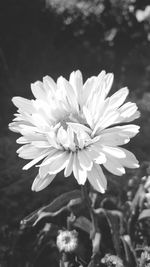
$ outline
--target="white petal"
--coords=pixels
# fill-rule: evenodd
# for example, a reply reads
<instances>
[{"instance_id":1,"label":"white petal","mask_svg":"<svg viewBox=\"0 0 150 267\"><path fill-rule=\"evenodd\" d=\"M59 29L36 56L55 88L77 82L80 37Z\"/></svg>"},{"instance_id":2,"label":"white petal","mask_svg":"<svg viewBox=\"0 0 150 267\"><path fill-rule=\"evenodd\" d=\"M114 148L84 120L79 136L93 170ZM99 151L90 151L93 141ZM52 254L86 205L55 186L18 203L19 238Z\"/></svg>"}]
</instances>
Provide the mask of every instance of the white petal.
<instances>
[{"instance_id":1,"label":"white petal","mask_svg":"<svg viewBox=\"0 0 150 267\"><path fill-rule=\"evenodd\" d=\"M108 73L105 78L106 84L105 92L105 96L107 96L111 88L113 83L114 77L113 73Z\"/></svg>"},{"instance_id":2,"label":"white petal","mask_svg":"<svg viewBox=\"0 0 150 267\"><path fill-rule=\"evenodd\" d=\"M102 164L106 162L106 158L105 154L100 152L98 157L94 160L96 162L94 163L101 164Z\"/></svg>"},{"instance_id":3,"label":"white petal","mask_svg":"<svg viewBox=\"0 0 150 267\"><path fill-rule=\"evenodd\" d=\"M133 137L139 132L140 126L132 124L128 124L130 125L118 126L113 127L106 129L105 129L100 133L104 134L108 134L107 133L111 135L111 134L115 134L121 136L125 136L131 138Z\"/></svg>"},{"instance_id":4,"label":"white petal","mask_svg":"<svg viewBox=\"0 0 150 267\"><path fill-rule=\"evenodd\" d=\"M96 164L93 164L93 167L91 171L87 173L90 184L91 183L95 190L100 191L98 192L104 193L106 189L107 185L107 181L100 166Z\"/></svg>"},{"instance_id":5,"label":"white petal","mask_svg":"<svg viewBox=\"0 0 150 267\"><path fill-rule=\"evenodd\" d=\"M35 141L36 143L36 141L41 142L47 141L45 136L41 134L37 133L35 134L31 134L31 133L29 134L23 134L25 135L21 137L19 138L18 138L16 142L19 144L28 143Z\"/></svg>"},{"instance_id":6,"label":"white petal","mask_svg":"<svg viewBox=\"0 0 150 267\"><path fill-rule=\"evenodd\" d=\"M83 148L80 152L80 149L77 153L78 158L80 165L83 170L89 170L87 171L91 170L92 166L93 166L93 162L91 160L88 156L88 152L84 149Z\"/></svg>"},{"instance_id":7,"label":"white petal","mask_svg":"<svg viewBox=\"0 0 150 267\"><path fill-rule=\"evenodd\" d=\"M51 95L55 95L57 87L56 84L53 79L49 76L45 76L43 79L44 86L48 96L50 90L51 94Z\"/></svg>"},{"instance_id":8,"label":"white petal","mask_svg":"<svg viewBox=\"0 0 150 267\"><path fill-rule=\"evenodd\" d=\"M100 98L105 99L107 93L106 90L106 76L107 76L105 71L101 71L101 72L97 77L97 81L95 87L96 90Z\"/></svg>"},{"instance_id":9,"label":"white petal","mask_svg":"<svg viewBox=\"0 0 150 267\"><path fill-rule=\"evenodd\" d=\"M37 166L40 167L48 165L53 161L57 159L62 156L63 153L67 153L61 150L58 150L52 147L53 148L49 149L49 154L48 155L43 162L39 165Z\"/></svg>"},{"instance_id":10,"label":"white petal","mask_svg":"<svg viewBox=\"0 0 150 267\"><path fill-rule=\"evenodd\" d=\"M126 103L118 109L119 113L120 113L120 117L118 122L129 122L135 119L139 118L140 114L140 112L136 109L138 109L137 105L134 103L128 102Z\"/></svg>"},{"instance_id":11,"label":"white petal","mask_svg":"<svg viewBox=\"0 0 150 267\"><path fill-rule=\"evenodd\" d=\"M31 90L33 94L35 97L35 98L39 99L46 100L46 95L43 85L43 83L39 81L36 82L31 84Z\"/></svg>"},{"instance_id":12,"label":"white petal","mask_svg":"<svg viewBox=\"0 0 150 267\"><path fill-rule=\"evenodd\" d=\"M45 117L38 113L34 113L36 114L32 114L31 122L34 124L32 125L34 125L41 130L47 130L47 132L50 128L50 125L47 121Z\"/></svg>"},{"instance_id":13,"label":"white petal","mask_svg":"<svg viewBox=\"0 0 150 267\"><path fill-rule=\"evenodd\" d=\"M52 130L46 133L46 135L47 139L51 146L55 147L53 148L61 149L61 146L58 144L56 135L55 131Z\"/></svg>"},{"instance_id":14,"label":"white petal","mask_svg":"<svg viewBox=\"0 0 150 267\"><path fill-rule=\"evenodd\" d=\"M82 101L82 97L83 83L82 73L78 70L76 71L71 73L69 81L72 86L74 89L79 105L81 106Z\"/></svg>"},{"instance_id":15,"label":"white petal","mask_svg":"<svg viewBox=\"0 0 150 267\"><path fill-rule=\"evenodd\" d=\"M49 152L45 152L47 153L44 153L33 160L31 161L23 167L23 170L27 170L40 161L45 157L47 156Z\"/></svg>"},{"instance_id":16,"label":"white petal","mask_svg":"<svg viewBox=\"0 0 150 267\"><path fill-rule=\"evenodd\" d=\"M122 135L122 136L117 133L103 133L105 134L101 134L101 139L100 137L99 143L104 145L111 146L117 146L127 144L130 140L130 138L124 135Z\"/></svg>"},{"instance_id":17,"label":"white petal","mask_svg":"<svg viewBox=\"0 0 150 267\"><path fill-rule=\"evenodd\" d=\"M80 167L79 161L76 153L74 153L73 168L74 177L75 177L78 183L79 184L80 184L84 185L86 181L87 176L87 172Z\"/></svg>"},{"instance_id":18,"label":"white petal","mask_svg":"<svg viewBox=\"0 0 150 267\"><path fill-rule=\"evenodd\" d=\"M134 125L131 124L131 125L118 126L109 128L107 129L102 130L100 134L100 138L98 143L102 145L103 144L113 146L117 146L125 144L129 142L130 140L130 138L134 137L139 131L140 126Z\"/></svg>"},{"instance_id":19,"label":"white petal","mask_svg":"<svg viewBox=\"0 0 150 267\"><path fill-rule=\"evenodd\" d=\"M121 114L121 118L122 120L121 121L125 123L130 122L139 118L141 114L138 110L136 111L135 112L135 113L129 117L124 118L124 115L123 118Z\"/></svg>"},{"instance_id":20,"label":"white petal","mask_svg":"<svg viewBox=\"0 0 150 267\"><path fill-rule=\"evenodd\" d=\"M107 146L104 145L102 148L102 152L104 152L107 156L107 154L114 157L119 158L125 158L126 156L125 152L120 148L115 147Z\"/></svg>"},{"instance_id":21,"label":"white petal","mask_svg":"<svg viewBox=\"0 0 150 267\"><path fill-rule=\"evenodd\" d=\"M65 171L64 172L64 176L67 177L71 175L73 168L73 163L74 157L72 152L70 152L67 164L66 165Z\"/></svg>"},{"instance_id":22,"label":"white petal","mask_svg":"<svg viewBox=\"0 0 150 267\"><path fill-rule=\"evenodd\" d=\"M119 108L124 102L126 98L129 93L129 91L127 87L125 87L119 90L110 97L110 108L112 109Z\"/></svg>"},{"instance_id":23,"label":"white petal","mask_svg":"<svg viewBox=\"0 0 150 267\"><path fill-rule=\"evenodd\" d=\"M68 102L71 108L76 111L78 112L79 109L77 101L76 96L72 87L66 79L62 77L61 78L60 76L59 81L61 85L64 90L65 93L68 100Z\"/></svg>"},{"instance_id":24,"label":"white petal","mask_svg":"<svg viewBox=\"0 0 150 267\"><path fill-rule=\"evenodd\" d=\"M82 106L87 102L89 96L93 89L95 82L96 77L92 77L88 79L87 79L83 87L83 91L82 100L81 98L82 104L81 102Z\"/></svg>"},{"instance_id":25,"label":"white petal","mask_svg":"<svg viewBox=\"0 0 150 267\"><path fill-rule=\"evenodd\" d=\"M98 127L98 125L108 113L109 107L109 98L106 98L108 99L102 101L98 101L95 105L95 111L93 115L93 119L96 127L96 124Z\"/></svg>"},{"instance_id":26,"label":"white petal","mask_svg":"<svg viewBox=\"0 0 150 267\"><path fill-rule=\"evenodd\" d=\"M51 146L48 141L32 141L31 144L32 145L36 147L37 148L50 148Z\"/></svg>"},{"instance_id":27,"label":"white petal","mask_svg":"<svg viewBox=\"0 0 150 267\"><path fill-rule=\"evenodd\" d=\"M83 113L86 119L88 125L92 128L94 127L93 120L89 110L85 107L87 106L84 106L83 109Z\"/></svg>"},{"instance_id":28,"label":"white petal","mask_svg":"<svg viewBox=\"0 0 150 267\"><path fill-rule=\"evenodd\" d=\"M20 132L23 136L24 135L30 134L43 133L43 130L34 126L32 126L24 124L20 124L20 129L21 127Z\"/></svg>"},{"instance_id":29,"label":"white petal","mask_svg":"<svg viewBox=\"0 0 150 267\"><path fill-rule=\"evenodd\" d=\"M18 144L26 144L30 142L23 136L21 137L16 140L17 145Z\"/></svg>"},{"instance_id":30,"label":"white petal","mask_svg":"<svg viewBox=\"0 0 150 267\"><path fill-rule=\"evenodd\" d=\"M94 144L93 144L89 147L87 149L88 155L91 159L92 160L96 162L98 164L102 164L106 162L106 157L104 153L102 151L102 146L98 146L98 144L96 143Z\"/></svg>"},{"instance_id":31,"label":"white petal","mask_svg":"<svg viewBox=\"0 0 150 267\"><path fill-rule=\"evenodd\" d=\"M104 166L107 170L115 175L121 176L121 175L125 174L125 170L121 164L120 165L120 160L116 160L115 158L107 156L107 160L106 163L103 164Z\"/></svg>"},{"instance_id":32,"label":"white petal","mask_svg":"<svg viewBox=\"0 0 150 267\"><path fill-rule=\"evenodd\" d=\"M88 133L89 134L91 134L92 130L88 127L84 125L79 123L75 123L67 122L67 123L72 129L75 133L77 133L81 130L82 130Z\"/></svg>"},{"instance_id":33,"label":"white petal","mask_svg":"<svg viewBox=\"0 0 150 267\"><path fill-rule=\"evenodd\" d=\"M17 150L17 152L19 155L19 157L26 159L31 159L35 158L40 155L46 152L47 152L47 148L46 150L42 148L37 148L31 145L31 144L28 144L24 145Z\"/></svg>"},{"instance_id":34,"label":"white petal","mask_svg":"<svg viewBox=\"0 0 150 267\"><path fill-rule=\"evenodd\" d=\"M118 113L114 111L113 113L113 111L111 112L100 121L97 124L94 129L92 133L92 135L96 135L94 134L99 133L104 129L112 125L117 122L118 116L119 118L119 113Z\"/></svg>"},{"instance_id":35,"label":"white petal","mask_svg":"<svg viewBox=\"0 0 150 267\"><path fill-rule=\"evenodd\" d=\"M10 122L8 126L11 131L18 133L20 133L20 122L12 122L11 124Z\"/></svg>"},{"instance_id":36,"label":"white petal","mask_svg":"<svg viewBox=\"0 0 150 267\"><path fill-rule=\"evenodd\" d=\"M77 136L77 140L78 146L81 150L86 146L88 145L86 144L92 142L90 137L88 133L82 130L81 130L77 132L75 136L76 138Z\"/></svg>"},{"instance_id":37,"label":"white petal","mask_svg":"<svg viewBox=\"0 0 150 267\"><path fill-rule=\"evenodd\" d=\"M123 148L120 149L125 153L126 157L122 159L120 159L120 163L121 162L123 166L130 168L137 168L139 167L139 163L137 159L136 158L133 153Z\"/></svg>"},{"instance_id":38,"label":"white petal","mask_svg":"<svg viewBox=\"0 0 150 267\"><path fill-rule=\"evenodd\" d=\"M90 94L87 101L86 105L89 109L92 115L96 112L98 102L99 103L100 101L100 103L104 101L105 97L106 82L105 81L105 71L103 71L98 75L99 76L95 78L95 82Z\"/></svg>"},{"instance_id":39,"label":"white petal","mask_svg":"<svg viewBox=\"0 0 150 267\"><path fill-rule=\"evenodd\" d=\"M76 149L75 143L74 140L74 133L71 127L68 125L67 132L68 139L69 147L71 151L75 151Z\"/></svg>"},{"instance_id":40,"label":"white petal","mask_svg":"<svg viewBox=\"0 0 150 267\"><path fill-rule=\"evenodd\" d=\"M55 158L53 155L53 160L47 165L41 166L39 170L40 177L45 177L45 176L47 173L52 174L56 174L58 173L66 167L67 162L69 158L69 154L68 152L64 152L59 155L58 157L57 153Z\"/></svg>"},{"instance_id":41,"label":"white petal","mask_svg":"<svg viewBox=\"0 0 150 267\"><path fill-rule=\"evenodd\" d=\"M37 192L43 190L45 188L52 182L56 175L48 175L50 174L46 175L42 180L39 175L40 174L38 174L34 181L32 185L32 191L36 191Z\"/></svg>"},{"instance_id":42,"label":"white petal","mask_svg":"<svg viewBox=\"0 0 150 267\"><path fill-rule=\"evenodd\" d=\"M35 110L33 106L33 102L30 100L26 99L22 97L13 97L12 100L13 104L18 108L22 110L24 112L26 112L32 114L34 111L35 113Z\"/></svg>"},{"instance_id":43,"label":"white petal","mask_svg":"<svg viewBox=\"0 0 150 267\"><path fill-rule=\"evenodd\" d=\"M65 129L61 126L58 130L57 135L57 140L63 147L68 148L69 146L69 141L68 143L69 139L68 141L68 135L66 130L63 130Z\"/></svg>"}]
</instances>

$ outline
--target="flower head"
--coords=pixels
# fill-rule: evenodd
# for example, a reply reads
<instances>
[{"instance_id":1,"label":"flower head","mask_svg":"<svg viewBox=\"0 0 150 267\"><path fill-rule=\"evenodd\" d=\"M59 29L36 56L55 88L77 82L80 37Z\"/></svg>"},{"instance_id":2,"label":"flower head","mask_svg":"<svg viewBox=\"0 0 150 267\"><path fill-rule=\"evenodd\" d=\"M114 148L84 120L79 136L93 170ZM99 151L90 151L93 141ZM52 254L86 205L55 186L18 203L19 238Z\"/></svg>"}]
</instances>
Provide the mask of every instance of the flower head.
<instances>
[{"instance_id":1,"label":"flower head","mask_svg":"<svg viewBox=\"0 0 150 267\"><path fill-rule=\"evenodd\" d=\"M56 242L58 247L60 251L68 252L71 253L69 252L74 252L76 250L78 243L78 232L77 234L76 230L71 231L65 230L66 231L60 230L58 235L57 238Z\"/></svg>"},{"instance_id":2,"label":"flower head","mask_svg":"<svg viewBox=\"0 0 150 267\"><path fill-rule=\"evenodd\" d=\"M58 77L56 84L53 79L48 76L43 78L43 82L38 81L30 85L35 99L29 100L22 97L14 97L12 100L18 111L13 122L9 124L10 129L23 135L16 142L22 145L17 151L19 157L30 160L32 160L22 168L26 170L38 163L39 172L32 185L32 190L38 191L43 189L50 184L58 172L64 169L64 176L67 177L73 172L74 176L79 184L84 184L87 178L94 188L103 194L107 186L107 182L100 165L102 165L110 172L116 175L121 175L125 173L124 167L135 168L139 166L137 160L133 154L120 146L129 142L139 131L139 126L131 124L126 124L139 117L139 112L135 103L128 102L123 104L129 92L126 87L121 89L108 98L108 94L111 88L113 80L113 74L107 74L103 70L97 77L93 76L83 83L81 72L79 70L71 73L69 81L62 77Z\"/></svg>"},{"instance_id":3,"label":"flower head","mask_svg":"<svg viewBox=\"0 0 150 267\"><path fill-rule=\"evenodd\" d=\"M101 262L104 264L109 267L124 267L123 262L117 255L106 254L104 257L105 258L102 258Z\"/></svg>"},{"instance_id":4,"label":"flower head","mask_svg":"<svg viewBox=\"0 0 150 267\"><path fill-rule=\"evenodd\" d=\"M150 267L150 248L149 247L145 247L143 252L141 254L139 261L139 266L142 267Z\"/></svg>"}]
</instances>

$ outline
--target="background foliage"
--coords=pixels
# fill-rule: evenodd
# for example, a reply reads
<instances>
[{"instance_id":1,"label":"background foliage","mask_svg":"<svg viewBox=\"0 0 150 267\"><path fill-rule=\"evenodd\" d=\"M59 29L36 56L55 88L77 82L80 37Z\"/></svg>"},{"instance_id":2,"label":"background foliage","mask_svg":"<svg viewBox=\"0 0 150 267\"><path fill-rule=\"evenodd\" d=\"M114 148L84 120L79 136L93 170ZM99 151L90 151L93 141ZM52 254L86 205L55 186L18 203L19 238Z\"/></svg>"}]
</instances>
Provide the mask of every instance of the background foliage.
<instances>
[{"instance_id":1,"label":"background foliage","mask_svg":"<svg viewBox=\"0 0 150 267\"><path fill-rule=\"evenodd\" d=\"M44 0L33 0L29 1L21 0L8 0L0 2L0 88L1 92L0 103L0 218L2 241L0 258L8 248L9 235L14 233L14 229L17 229L20 219L35 209L50 201L61 193L77 187L76 183L72 177L64 180L60 174L50 187L39 193L34 193L30 191L30 186L35 175L35 169L27 172L22 172L23 160L18 159L15 152L17 147L15 143L16 135L9 132L7 126L10 121L15 110L11 102L11 98L16 95L22 96L31 98L30 83L42 79L43 76L48 74L56 79L60 75L67 77L72 70L80 69L83 72L85 80L88 76L98 74L101 69L114 72L115 76L115 81L112 92L121 87L127 85L130 90L130 98L137 103L141 112L141 118L137 123L141 125L141 133L130 143L130 148L137 156L141 162L145 161L149 161L150 141L149 137L150 127L150 17L148 14L149 0ZM119 179L119 191L129 178L129 174Z\"/></svg>"}]
</instances>

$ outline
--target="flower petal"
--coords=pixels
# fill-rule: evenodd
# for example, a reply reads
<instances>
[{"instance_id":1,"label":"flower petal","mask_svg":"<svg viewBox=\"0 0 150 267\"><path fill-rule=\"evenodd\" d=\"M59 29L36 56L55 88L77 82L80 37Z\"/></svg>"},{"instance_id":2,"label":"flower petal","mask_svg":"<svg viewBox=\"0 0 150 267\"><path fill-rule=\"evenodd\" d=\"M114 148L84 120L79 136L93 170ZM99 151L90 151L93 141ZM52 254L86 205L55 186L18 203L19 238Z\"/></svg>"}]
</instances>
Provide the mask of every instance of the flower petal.
<instances>
[{"instance_id":1,"label":"flower petal","mask_svg":"<svg viewBox=\"0 0 150 267\"><path fill-rule=\"evenodd\" d=\"M79 161L77 155L77 153L74 153L73 168L74 177L75 177L78 183L79 184L80 184L84 185L86 181L87 176L87 172L80 167Z\"/></svg>"},{"instance_id":2,"label":"flower petal","mask_svg":"<svg viewBox=\"0 0 150 267\"><path fill-rule=\"evenodd\" d=\"M13 97L12 100L13 104L18 108L22 110L24 112L28 112L26 113L33 114L31 113L35 112L34 105L33 107L33 102L30 100L26 99L22 97Z\"/></svg>"},{"instance_id":3,"label":"flower petal","mask_svg":"<svg viewBox=\"0 0 150 267\"><path fill-rule=\"evenodd\" d=\"M42 155L40 155L36 158L31 161L23 167L23 170L27 170L40 161L50 153L48 152L43 153Z\"/></svg>"},{"instance_id":4,"label":"flower petal","mask_svg":"<svg viewBox=\"0 0 150 267\"><path fill-rule=\"evenodd\" d=\"M106 189L107 185L107 181L100 166L96 164L93 164L93 166L92 170L87 173L88 179L90 183L91 183L95 190L101 192L99 193L104 193Z\"/></svg>"},{"instance_id":5,"label":"flower petal","mask_svg":"<svg viewBox=\"0 0 150 267\"><path fill-rule=\"evenodd\" d=\"M139 131L140 127L141 126L130 124L129 125L119 126L112 127L107 129L105 129L100 133L103 134L116 134L116 135L118 134L119 136L123 136L122 135L127 137L130 138L134 137Z\"/></svg>"},{"instance_id":6,"label":"flower petal","mask_svg":"<svg viewBox=\"0 0 150 267\"><path fill-rule=\"evenodd\" d=\"M109 102L110 100L110 108L112 109L119 108L124 102L126 98L129 93L129 91L127 87L123 87L125 88L122 88L115 93L111 96Z\"/></svg>"},{"instance_id":7,"label":"flower petal","mask_svg":"<svg viewBox=\"0 0 150 267\"><path fill-rule=\"evenodd\" d=\"M108 73L105 78L106 83L105 92L105 98L107 96L111 88L113 83L114 77L113 73Z\"/></svg>"},{"instance_id":8,"label":"flower petal","mask_svg":"<svg viewBox=\"0 0 150 267\"><path fill-rule=\"evenodd\" d=\"M101 119L100 120L96 125L92 133L92 135L100 134L101 131L106 128L116 123L119 116L119 113L114 111L113 111L109 113Z\"/></svg>"},{"instance_id":9,"label":"flower petal","mask_svg":"<svg viewBox=\"0 0 150 267\"><path fill-rule=\"evenodd\" d=\"M36 99L40 99L45 101L46 99L46 95L45 90L43 86L43 83L39 81L36 82L31 84L31 90L33 94Z\"/></svg>"},{"instance_id":10,"label":"flower petal","mask_svg":"<svg viewBox=\"0 0 150 267\"><path fill-rule=\"evenodd\" d=\"M74 156L72 152L70 152L68 160L66 164L66 165L64 173L65 177L67 177L71 175L73 168L73 164Z\"/></svg>"},{"instance_id":11,"label":"flower petal","mask_svg":"<svg viewBox=\"0 0 150 267\"><path fill-rule=\"evenodd\" d=\"M17 150L17 152L19 156L20 157L26 159L33 159L39 156L39 154L43 154L48 151L47 149L39 148L35 147L30 144L26 144L24 145Z\"/></svg>"},{"instance_id":12,"label":"flower petal","mask_svg":"<svg viewBox=\"0 0 150 267\"><path fill-rule=\"evenodd\" d=\"M32 191L36 191L37 192L43 190L45 188L52 182L56 175L51 175L47 174L42 180L41 177L38 175L40 174L38 174L35 179L32 185Z\"/></svg>"},{"instance_id":13,"label":"flower petal","mask_svg":"<svg viewBox=\"0 0 150 267\"><path fill-rule=\"evenodd\" d=\"M104 166L107 170L115 175L121 176L121 175L125 174L125 170L122 165L121 166L120 160L116 160L115 158L107 156L107 161L103 164Z\"/></svg>"},{"instance_id":14,"label":"flower petal","mask_svg":"<svg viewBox=\"0 0 150 267\"><path fill-rule=\"evenodd\" d=\"M83 113L86 119L87 123L90 127L91 128L95 127L94 126L92 117L89 110L85 107L87 106L84 106L83 109Z\"/></svg>"},{"instance_id":15,"label":"flower petal","mask_svg":"<svg viewBox=\"0 0 150 267\"><path fill-rule=\"evenodd\" d=\"M85 83L83 87L83 93L81 101L82 99L82 105L83 107L86 103L89 96L91 92L92 90L93 92L93 88L95 84L96 77L90 77L92 78L88 78Z\"/></svg>"},{"instance_id":16,"label":"flower petal","mask_svg":"<svg viewBox=\"0 0 150 267\"><path fill-rule=\"evenodd\" d=\"M120 149L125 153L126 157L122 159L120 159L121 164L126 167L131 168L137 168L139 167L139 163L137 159L136 158L133 153L123 148Z\"/></svg>"},{"instance_id":17,"label":"flower petal","mask_svg":"<svg viewBox=\"0 0 150 267\"><path fill-rule=\"evenodd\" d=\"M44 87L47 93L48 96L49 92L50 90L51 95L54 96L56 92L57 87L55 82L54 81L51 77L47 75L47 77L46 75L43 79Z\"/></svg>"},{"instance_id":18,"label":"flower petal","mask_svg":"<svg viewBox=\"0 0 150 267\"><path fill-rule=\"evenodd\" d=\"M47 173L52 174L56 174L58 173L65 168L69 158L69 153L67 152L62 152L61 154L57 154L54 156L52 158L48 165L44 165L40 167L39 172L40 177L45 177L45 176Z\"/></svg>"},{"instance_id":19,"label":"flower petal","mask_svg":"<svg viewBox=\"0 0 150 267\"><path fill-rule=\"evenodd\" d=\"M104 152L104 154L107 154L116 158L125 158L126 156L125 152L120 148L108 146L103 145L105 146L102 146L102 152Z\"/></svg>"},{"instance_id":20,"label":"flower petal","mask_svg":"<svg viewBox=\"0 0 150 267\"><path fill-rule=\"evenodd\" d=\"M102 164L106 162L106 158L105 153L102 152L102 146L98 146L97 144L99 143L95 143L93 144L89 147L87 149L88 153L88 157L89 157L98 164Z\"/></svg>"},{"instance_id":21,"label":"flower petal","mask_svg":"<svg viewBox=\"0 0 150 267\"><path fill-rule=\"evenodd\" d=\"M76 96L72 87L66 79L62 77L60 77L58 81L61 85L65 93L67 100L68 98L68 102L70 106L70 108L71 108L77 112L78 112L79 109L78 104L76 97Z\"/></svg>"},{"instance_id":22,"label":"flower petal","mask_svg":"<svg viewBox=\"0 0 150 267\"><path fill-rule=\"evenodd\" d=\"M120 117L118 118L118 122L129 122L138 118L139 118L140 114L140 112L136 109L138 109L137 105L134 103L128 102L126 103L118 109L119 113L120 113Z\"/></svg>"},{"instance_id":23,"label":"flower petal","mask_svg":"<svg viewBox=\"0 0 150 267\"><path fill-rule=\"evenodd\" d=\"M77 99L78 102L81 107L82 100L82 96L83 82L82 73L78 70L76 71L75 71L71 73L69 81L72 86L74 89Z\"/></svg>"},{"instance_id":24,"label":"flower petal","mask_svg":"<svg viewBox=\"0 0 150 267\"><path fill-rule=\"evenodd\" d=\"M87 150L83 149L80 151L80 149L77 153L78 158L80 165L83 170L89 170L87 171L91 170L91 169L93 165L93 161L88 157L88 153Z\"/></svg>"}]
</instances>

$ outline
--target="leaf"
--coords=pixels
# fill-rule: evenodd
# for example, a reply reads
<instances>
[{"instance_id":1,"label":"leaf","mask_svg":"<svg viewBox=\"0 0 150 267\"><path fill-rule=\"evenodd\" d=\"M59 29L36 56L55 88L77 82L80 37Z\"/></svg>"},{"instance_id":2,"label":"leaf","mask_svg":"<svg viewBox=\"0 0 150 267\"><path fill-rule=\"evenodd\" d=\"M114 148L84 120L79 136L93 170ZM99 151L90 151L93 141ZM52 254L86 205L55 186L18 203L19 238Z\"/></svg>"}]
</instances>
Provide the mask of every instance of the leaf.
<instances>
[{"instance_id":1,"label":"leaf","mask_svg":"<svg viewBox=\"0 0 150 267\"><path fill-rule=\"evenodd\" d=\"M77 218L73 224L75 227L79 228L84 231L88 233L89 235L92 228L92 223L89 221L91 220L89 220L85 217L83 216L81 216Z\"/></svg>"},{"instance_id":2,"label":"leaf","mask_svg":"<svg viewBox=\"0 0 150 267\"><path fill-rule=\"evenodd\" d=\"M145 194L144 186L145 185L141 184L138 189L136 193L134 198L131 203L131 210L133 214L137 208L138 207L142 208L141 198L142 200L143 198L143 197Z\"/></svg>"},{"instance_id":3,"label":"leaf","mask_svg":"<svg viewBox=\"0 0 150 267\"><path fill-rule=\"evenodd\" d=\"M116 211L107 211L109 210L105 211L106 216L108 223L109 224L112 236L112 240L113 240L114 247L118 256L121 256L121 250L120 241L120 237L122 230L122 214L120 212Z\"/></svg>"},{"instance_id":4,"label":"leaf","mask_svg":"<svg viewBox=\"0 0 150 267\"><path fill-rule=\"evenodd\" d=\"M142 210L143 204L144 199L145 195L144 185L142 184L141 184L138 189L132 202L131 203L131 212L127 225L128 230L128 234L129 234L133 242L134 239L135 231L135 225L138 219L140 210Z\"/></svg>"},{"instance_id":5,"label":"leaf","mask_svg":"<svg viewBox=\"0 0 150 267\"><path fill-rule=\"evenodd\" d=\"M56 212L62 209L67 205L69 201L75 198L77 198L81 197L81 192L78 190L74 190L63 194L59 196L53 201L49 204L41 208L36 210L26 217L21 221L21 225L28 226L34 225L40 220L44 217L49 216L50 213Z\"/></svg>"},{"instance_id":6,"label":"leaf","mask_svg":"<svg viewBox=\"0 0 150 267\"><path fill-rule=\"evenodd\" d=\"M145 219L150 218L150 209L144 209L140 214L138 218L138 220L142 220Z\"/></svg>"},{"instance_id":7,"label":"leaf","mask_svg":"<svg viewBox=\"0 0 150 267\"><path fill-rule=\"evenodd\" d=\"M120 238L121 240L124 252L125 261L127 266L132 267L136 267L138 266L136 257L135 253L131 244L131 242L127 242L127 241L125 237L126 236L121 236Z\"/></svg>"}]
</instances>

